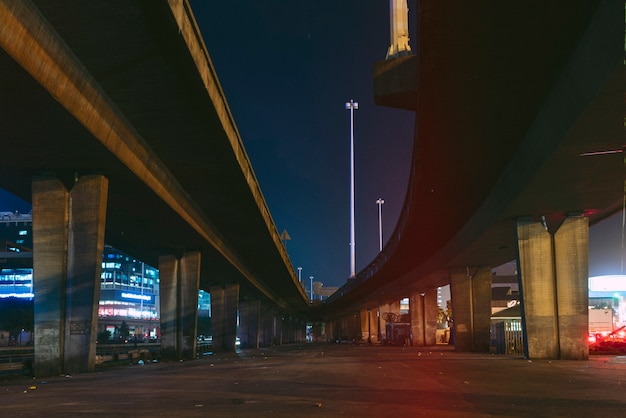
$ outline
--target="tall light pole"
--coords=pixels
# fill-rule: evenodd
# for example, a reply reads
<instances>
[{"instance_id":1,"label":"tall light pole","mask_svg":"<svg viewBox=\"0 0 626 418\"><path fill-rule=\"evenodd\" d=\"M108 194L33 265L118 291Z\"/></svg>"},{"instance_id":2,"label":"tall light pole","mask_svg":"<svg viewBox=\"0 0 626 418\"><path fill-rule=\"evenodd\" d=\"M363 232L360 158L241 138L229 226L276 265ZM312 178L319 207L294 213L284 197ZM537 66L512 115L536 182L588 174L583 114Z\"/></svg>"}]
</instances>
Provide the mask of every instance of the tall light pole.
<instances>
[{"instance_id":1,"label":"tall light pole","mask_svg":"<svg viewBox=\"0 0 626 418\"><path fill-rule=\"evenodd\" d=\"M302 280L301 275L302 271L302 267L297 267L298 273L298 279L301 286L302 286Z\"/></svg>"},{"instance_id":2,"label":"tall light pole","mask_svg":"<svg viewBox=\"0 0 626 418\"><path fill-rule=\"evenodd\" d=\"M358 103L352 100L344 105L346 109L350 110L350 175L351 179L350 198L350 211L351 209L350 223L350 278L355 278L355 197L355 186L354 163L354 128L353 130L354 122L354 110L358 109Z\"/></svg>"},{"instance_id":3,"label":"tall light pole","mask_svg":"<svg viewBox=\"0 0 626 418\"><path fill-rule=\"evenodd\" d=\"M313 280L314 276L310 276L310 301L313 302Z\"/></svg>"},{"instance_id":4,"label":"tall light pole","mask_svg":"<svg viewBox=\"0 0 626 418\"><path fill-rule=\"evenodd\" d=\"M376 201L377 206L378 204L378 209L379 239L379 251L382 251L383 247L383 239L382 218L382 205L384 204L384 200L382 198L378 198Z\"/></svg>"}]
</instances>

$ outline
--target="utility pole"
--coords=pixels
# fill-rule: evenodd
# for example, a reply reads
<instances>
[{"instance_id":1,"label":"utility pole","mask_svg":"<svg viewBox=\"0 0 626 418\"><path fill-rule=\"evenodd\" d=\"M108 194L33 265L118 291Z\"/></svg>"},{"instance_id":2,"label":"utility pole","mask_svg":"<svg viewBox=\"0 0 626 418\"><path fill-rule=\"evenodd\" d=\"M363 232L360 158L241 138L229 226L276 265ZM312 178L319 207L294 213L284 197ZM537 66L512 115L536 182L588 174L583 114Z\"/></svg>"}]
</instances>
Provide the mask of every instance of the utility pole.
<instances>
[{"instance_id":1,"label":"utility pole","mask_svg":"<svg viewBox=\"0 0 626 418\"><path fill-rule=\"evenodd\" d=\"M350 255L350 278L355 278L355 200L355 186L354 163L354 110L358 110L358 103L352 100L344 105L346 109L350 110L350 177L351 182L350 191Z\"/></svg>"}]
</instances>

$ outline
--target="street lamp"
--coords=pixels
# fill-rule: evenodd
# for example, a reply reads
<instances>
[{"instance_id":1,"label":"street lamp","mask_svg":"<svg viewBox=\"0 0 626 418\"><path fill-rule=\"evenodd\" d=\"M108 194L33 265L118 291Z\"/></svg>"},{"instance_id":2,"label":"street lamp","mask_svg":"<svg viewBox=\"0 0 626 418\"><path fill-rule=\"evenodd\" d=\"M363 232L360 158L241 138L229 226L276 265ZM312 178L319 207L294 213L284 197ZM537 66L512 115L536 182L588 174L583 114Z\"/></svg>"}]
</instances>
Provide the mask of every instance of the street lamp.
<instances>
[{"instance_id":1,"label":"street lamp","mask_svg":"<svg viewBox=\"0 0 626 418\"><path fill-rule=\"evenodd\" d=\"M355 227L354 223L355 211L355 186L354 163L354 134L353 130L354 122L354 110L358 109L358 103L352 100L344 105L346 109L350 110L350 175L351 179L350 198L350 208L351 212L350 223L350 278L355 278Z\"/></svg>"},{"instance_id":2,"label":"street lamp","mask_svg":"<svg viewBox=\"0 0 626 418\"><path fill-rule=\"evenodd\" d=\"M298 279L301 286L302 286L302 280L301 275L302 271L302 267L297 267L298 273Z\"/></svg>"},{"instance_id":3,"label":"street lamp","mask_svg":"<svg viewBox=\"0 0 626 418\"><path fill-rule=\"evenodd\" d=\"M310 276L310 300L312 303L313 299L313 280L314 276Z\"/></svg>"},{"instance_id":4,"label":"street lamp","mask_svg":"<svg viewBox=\"0 0 626 418\"><path fill-rule=\"evenodd\" d=\"M382 251L383 247L382 222L382 205L384 204L384 200L382 198L378 198L376 201L377 206L378 205L379 237L379 251Z\"/></svg>"}]
</instances>

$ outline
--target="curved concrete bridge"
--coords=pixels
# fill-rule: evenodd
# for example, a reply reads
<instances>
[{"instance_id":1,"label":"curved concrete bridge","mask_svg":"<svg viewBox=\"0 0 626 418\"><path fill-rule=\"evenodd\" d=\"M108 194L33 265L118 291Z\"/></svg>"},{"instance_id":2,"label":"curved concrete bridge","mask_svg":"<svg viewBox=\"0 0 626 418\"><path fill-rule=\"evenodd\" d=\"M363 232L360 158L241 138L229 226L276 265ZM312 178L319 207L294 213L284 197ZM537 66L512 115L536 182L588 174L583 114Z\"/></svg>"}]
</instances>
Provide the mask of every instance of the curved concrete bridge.
<instances>
[{"instance_id":1,"label":"curved concrete bridge","mask_svg":"<svg viewBox=\"0 0 626 418\"><path fill-rule=\"evenodd\" d=\"M396 228L383 252L333 296L321 314L333 324L336 337L357 336L369 339L385 333L377 320L385 312L399 313L399 299L410 297L413 341L418 344L435 344L436 287L451 284L457 350L488 351L492 268L517 258L527 355L534 358L587 358L588 226L622 209L624 194L624 63L624 4L620 1L534 1L515 4L491 2L447 3L425 0L417 2L417 47L414 55L387 60L374 65L374 92L378 104L417 112L411 176L403 210Z\"/></svg>"}]
</instances>

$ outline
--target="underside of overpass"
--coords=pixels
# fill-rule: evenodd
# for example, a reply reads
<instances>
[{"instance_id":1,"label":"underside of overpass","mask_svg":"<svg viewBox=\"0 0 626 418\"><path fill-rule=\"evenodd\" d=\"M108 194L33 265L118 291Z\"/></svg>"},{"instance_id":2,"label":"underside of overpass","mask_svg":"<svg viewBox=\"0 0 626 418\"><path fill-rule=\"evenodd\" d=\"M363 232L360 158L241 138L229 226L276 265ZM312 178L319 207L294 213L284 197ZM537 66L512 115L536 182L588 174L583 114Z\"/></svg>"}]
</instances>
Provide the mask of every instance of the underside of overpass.
<instances>
[{"instance_id":1,"label":"underside of overpass","mask_svg":"<svg viewBox=\"0 0 626 418\"><path fill-rule=\"evenodd\" d=\"M354 278L337 291L320 311L320 318L377 306L450 283L450 271L471 266L498 266L516 258L515 222L521 218L542 219L553 232L568 215L582 214L593 224L621 209L624 194L623 129L624 110L623 1L536 1L517 3L459 2L452 5L435 1L417 2L417 47L414 56L396 58L374 64L374 95L380 105L416 111L416 124L411 175L403 211L385 250Z\"/></svg>"},{"instance_id":2,"label":"underside of overpass","mask_svg":"<svg viewBox=\"0 0 626 418\"><path fill-rule=\"evenodd\" d=\"M237 282L241 287L241 295L269 300L288 312L305 314L309 306L285 251L254 174L187 1L78 2L69 7L55 1L37 0L22 2L2 1L0 112L3 151L0 155L0 187L30 202L32 177L55 176L69 188L83 175L100 174L109 180L105 242L157 267L159 256L201 251L201 288Z\"/></svg>"}]
</instances>

